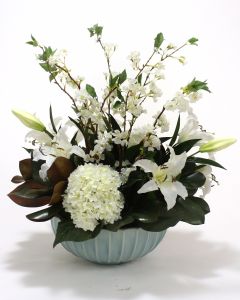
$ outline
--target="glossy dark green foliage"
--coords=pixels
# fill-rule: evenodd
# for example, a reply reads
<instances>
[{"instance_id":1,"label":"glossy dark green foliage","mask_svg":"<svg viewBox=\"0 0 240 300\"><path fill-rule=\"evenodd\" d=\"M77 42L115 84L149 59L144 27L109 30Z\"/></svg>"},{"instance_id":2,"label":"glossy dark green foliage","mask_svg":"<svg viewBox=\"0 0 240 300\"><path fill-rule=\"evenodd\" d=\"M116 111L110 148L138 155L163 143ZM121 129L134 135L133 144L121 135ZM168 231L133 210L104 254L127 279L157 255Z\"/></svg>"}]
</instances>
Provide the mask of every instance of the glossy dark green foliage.
<instances>
[{"instance_id":1,"label":"glossy dark green foliage","mask_svg":"<svg viewBox=\"0 0 240 300\"><path fill-rule=\"evenodd\" d=\"M39 211L37 211L33 213L26 215L27 218L32 221L37 222L43 222L47 221L56 216L58 216L59 211L62 210L63 210L62 203L58 203L58 204L53 205Z\"/></svg>"},{"instance_id":2,"label":"glossy dark green foliage","mask_svg":"<svg viewBox=\"0 0 240 300\"><path fill-rule=\"evenodd\" d=\"M189 157L188 160L189 162L193 162L198 163L205 165L209 165L217 167L224 169L225 169L224 167L215 161L213 160L203 158L199 157Z\"/></svg>"},{"instance_id":3,"label":"glossy dark green foliage","mask_svg":"<svg viewBox=\"0 0 240 300\"><path fill-rule=\"evenodd\" d=\"M189 189L193 189L198 188L204 185L205 181L206 181L206 177L200 172L197 172L190 174L183 177L182 175L180 179L178 180L183 183L184 186Z\"/></svg>"},{"instance_id":4,"label":"glossy dark green foliage","mask_svg":"<svg viewBox=\"0 0 240 300\"><path fill-rule=\"evenodd\" d=\"M192 140L188 140L176 145L176 146L173 147L175 154L178 155L182 154L183 152L187 152L191 150L196 144L196 143L200 141L200 139L190 139Z\"/></svg>"},{"instance_id":5,"label":"glossy dark green foliage","mask_svg":"<svg viewBox=\"0 0 240 300\"><path fill-rule=\"evenodd\" d=\"M177 139L180 127L180 113L179 115L175 129L174 133L169 144L170 146L174 145L174 144Z\"/></svg>"},{"instance_id":6,"label":"glossy dark green foliage","mask_svg":"<svg viewBox=\"0 0 240 300\"><path fill-rule=\"evenodd\" d=\"M55 239L53 246L54 247L58 244L65 241L73 241L78 242L85 241L91 239L95 237L99 234L100 231L102 226L100 225L97 226L94 231L86 231L82 229L78 228L77 229L71 220L63 220L58 223Z\"/></svg>"},{"instance_id":7,"label":"glossy dark green foliage","mask_svg":"<svg viewBox=\"0 0 240 300\"><path fill-rule=\"evenodd\" d=\"M130 161L128 162L134 163L137 157L139 157L141 150L143 146L143 143L139 143L139 144L132 146L126 149L125 154L125 159L128 160Z\"/></svg>"}]
</instances>

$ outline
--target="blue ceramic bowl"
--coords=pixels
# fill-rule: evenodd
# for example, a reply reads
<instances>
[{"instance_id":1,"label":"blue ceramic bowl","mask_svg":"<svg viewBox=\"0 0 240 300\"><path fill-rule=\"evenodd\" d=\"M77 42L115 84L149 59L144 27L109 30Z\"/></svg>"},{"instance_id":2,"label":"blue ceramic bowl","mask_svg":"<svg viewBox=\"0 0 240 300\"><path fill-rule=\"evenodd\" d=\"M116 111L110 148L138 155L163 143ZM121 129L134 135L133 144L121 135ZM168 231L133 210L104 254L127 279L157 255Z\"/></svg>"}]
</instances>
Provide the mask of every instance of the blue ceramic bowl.
<instances>
[{"instance_id":1,"label":"blue ceramic bowl","mask_svg":"<svg viewBox=\"0 0 240 300\"><path fill-rule=\"evenodd\" d=\"M138 228L130 228L126 229L121 229L116 232L113 232L102 229L98 236L93 239L81 242L66 241L61 243L64 248L68 251L77 256L85 259L95 263L104 264L118 264L128 262L134 260L143 256L155 249L160 242L163 238L166 232L166 230L159 232L151 232ZM51 221L52 227L55 234L57 227L59 221L60 220L54 217Z\"/></svg>"}]
</instances>

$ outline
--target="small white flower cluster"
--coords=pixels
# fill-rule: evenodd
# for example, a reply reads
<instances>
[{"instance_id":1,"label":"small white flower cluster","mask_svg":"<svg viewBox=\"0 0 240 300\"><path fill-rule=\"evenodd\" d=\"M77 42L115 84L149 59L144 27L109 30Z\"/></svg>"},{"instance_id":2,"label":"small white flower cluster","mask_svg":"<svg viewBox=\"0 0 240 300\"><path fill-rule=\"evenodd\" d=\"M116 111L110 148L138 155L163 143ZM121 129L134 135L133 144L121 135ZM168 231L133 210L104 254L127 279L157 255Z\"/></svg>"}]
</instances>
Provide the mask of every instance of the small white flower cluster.
<instances>
[{"instance_id":1,"label":"small white flower cluster","mask_svg":"<svg viewBox=\"0 0 240 300\"><path fill-rule=\"evenodd\" d=\"M105 225L109 223L111 224L115 221L121 218L120 214L124 206L124 201L123 196L118 189L121 184L121 179L118 172L105 165L85 164L84 166L80 166L73 172L71 174L68 180L68 186L64 196L63 205L66 211L70 213L73 222L77 228L81 228L86 231L88 230L93 231L99 223L99 221L103 221Z\"/></svg>"},{"instance_id":2,"label":"small white flower cluster","mask_svg":"<svg viewBox=\"0 0 240 300\"><path fill-rule=\"evenodd\" d=\"M157 122L156 127L159 128L160 128L161 133L168 132L170 127L170 124L165 114L163 112L160 117L160 118L157 119ZM155 119L159 116L160 112L159 110L153 117Z\"/></svg>"},{"instance_id":3,"label":"small white flower cluster","mask_svg":"<svg viewBox=\"0 0 240 300\"><path fill-rule=\"evenodd\" d=\"M186 94L181 91L182 92L177 92L176 96L171 100L167 101L165 105L164 104L165 109L170 111L174 111L178 110L180 112L178 113L186 112L190 114L193 114L193 111L191 105L190 107L190 103L194 103L198 101L202 96L201 92L192 92L188 94Z\"/></svg>"},{"instance_id":4,"label":"small white flower cluster","mask_svg":"<svg viewBox=\"0 0 240 300\"><path fill-rule=\"evenodd\" d=\"M140 53L137 51L133 51L133 53L132 51L128 57L129 60L131 61L133 70L139 70L140 68L140 61L141 61L140 57Z\"/></svg>"},{"instance_id":5,"label":"small white flower cluster","mask_svg":"<svg viewBox=\"0 0 240 300\"><path fill-rule=\"evenodd\" d=\"M57 51L53 53L55 54L50 55L48 59L48 62L51 67L53 67L57 65L63 66L67 55L67 50L65 49L60 49L62 50L57 50Z\"/></svg>"},{"instance_id":6,"label":"small white flower cluster","mask_svg":"<svg viewBox=\"0 0 240 300\"><path fill-rule=\"evenodd\" d=\"M107 57L108 58L109 58L113 55L116 50L116 45L111 43L104 43L103 46L105 54Z\"/></svg>"}]
</instances>

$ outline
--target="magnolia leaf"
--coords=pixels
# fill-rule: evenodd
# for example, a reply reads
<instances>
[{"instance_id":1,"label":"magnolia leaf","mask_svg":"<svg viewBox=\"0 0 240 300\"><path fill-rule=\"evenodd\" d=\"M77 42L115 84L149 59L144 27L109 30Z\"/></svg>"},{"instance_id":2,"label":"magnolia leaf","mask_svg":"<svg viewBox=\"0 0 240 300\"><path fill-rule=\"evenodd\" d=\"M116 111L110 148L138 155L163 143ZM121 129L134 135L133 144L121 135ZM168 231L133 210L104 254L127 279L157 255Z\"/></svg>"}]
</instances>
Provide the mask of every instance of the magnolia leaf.
<instances>
[{"instance_id":1,"label":"magnolia leaf","mask_svg":"<svg viewBox=\"0 0 240 300\"><path fill-rule=\"evenodd\" d=\"M16 184L21 183L25 181L23 177L18 175L14 176L11 180L11 182Z\"/></svg>"},{"instance_id":2,"label":"magnolia leaf","mask_svg":"<svg viewBox=\"0 0 240 300\"><path fill-rule=\"evenodd\" d=\"M56 183L53 189L53 192L50 203L49 203L50 205L55 204L61 201L62 201L62 196L67 186L67 181L61 181L57 183Z\"/></svg>"},{"instance_id":3,"label":"magnolia leaf","mask_svg":"<svg viewBox=\"0 0 240 300\"><path fill-rule=\"evenodd\" d=\"M49 188L44 185L35 182L31 180L29 180L16 188L11 192L8 194L9 198L17 204L22 206L29 207L37 207L45 205L49 203L51 199L51 190L49 190Z\"/></svg>"},{"instance_id":4,"label":"magnolia leaf","mask_svg":"<svg viewBox=\"0 0 240 300\"><path fill-rule=\"evenodd\" d=\"M27 219L28 219L35 222L44 222L49 220L55 216L57 216L59 211L63 208L61 204L56 204L54 205L49 207L45 209L26 215Z\"/></svg>"},{"instance_id":5,"label":"magnolia leaf","mask_svg":"<svg viewBox=\"0 0 240 300\"><path fill-rule=\"evenodd\" d=\"M47 174L48 177L51 183L54 185L60 181L64 181L68 179L69 175L72 173L75 168L73 162L70 160L64 157L57 157L50 168L48 169Z\"/></svg>"},{"instance_id":6,"label":"magnolia leaf","mask_svg":"<svg viewBox=\"0 0 240 300\"><path fill-rule=\"evenodd\" d=\"M24 159L19 162L19 169L21 174L24 179L24 180L28 180L32 178L32 160L30 159Z\"/></svg>"}]
</instances>

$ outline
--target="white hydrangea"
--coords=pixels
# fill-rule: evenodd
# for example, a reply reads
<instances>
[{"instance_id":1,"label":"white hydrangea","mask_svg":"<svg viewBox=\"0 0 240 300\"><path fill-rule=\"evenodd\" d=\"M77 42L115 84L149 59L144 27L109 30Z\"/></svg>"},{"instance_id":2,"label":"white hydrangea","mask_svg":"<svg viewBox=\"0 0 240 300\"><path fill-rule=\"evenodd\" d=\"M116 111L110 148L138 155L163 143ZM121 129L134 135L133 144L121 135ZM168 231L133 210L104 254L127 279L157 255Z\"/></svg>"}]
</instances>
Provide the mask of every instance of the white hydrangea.
<instances>
[{"instance_id":1,"label":"white hydrangea","mask_svg":"<svg viewBox=\"0 0 240 300\"><path fill-rule=\"evenodd\" d=\"M72 172L68 179L68 186L64 195L63 206L66 212L70 213L73 222L77 228L81 228L86 231L88 230L93 231L100 221L102 221L106 224L108 223L112 224L117 220L121 218L120 214L123 208L124 204L123 196L118 189L121 184L121 179L119 173L108 166L99 164L100 165L92 164L86 164L82 166L80 166L73 172Z\"/></svg>"}]
</instances>

